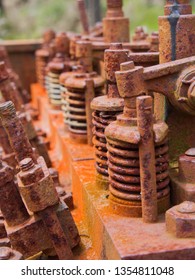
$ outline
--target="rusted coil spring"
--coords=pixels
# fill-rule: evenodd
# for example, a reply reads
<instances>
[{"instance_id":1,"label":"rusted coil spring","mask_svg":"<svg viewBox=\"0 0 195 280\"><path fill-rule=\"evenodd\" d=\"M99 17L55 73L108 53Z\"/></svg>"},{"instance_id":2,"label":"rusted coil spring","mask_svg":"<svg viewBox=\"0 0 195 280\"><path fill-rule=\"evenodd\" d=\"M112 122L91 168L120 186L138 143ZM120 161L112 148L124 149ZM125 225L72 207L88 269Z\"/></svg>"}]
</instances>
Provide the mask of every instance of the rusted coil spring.
<instances>
[{"instance_id":1,"label":"rusted coil spring","mask_svg":"<svg viewBox=\"0 0 195 280\"><path fill-rule=\"evenodd\" d=\"M60 86L61 92L61 107L63 114L64 123L67 124L69 123L68 118L68 109L67 94L67 90L65 86L63 85L65 84L61 84Z\"/></svg>"},{"instance_id":2,"label":"rusted coil spring","mask_svg":"<svg viewBox=\"0 0 195 280\"><path fill-rule=\"evenodd\" d=\"M49 96L48 96L50 100L50 103L55 106L61 106L61 90L59 81L59 77L61 73L55 73L50 71L48 74L48 92Z\"/></svg>"},{"instance_id":3,"label":"rusted coil spring","mask_svg":"<svg viewBox=\"0 0 195 280\"><path fill-rule=\"evenodd\" d=\"M35 59L36 69L36 74L38 83L44 87L45 87L45 69L47 65L48 61L48 57L44 56L36 55L36 61Z\"/></svg>"},{"instance_id":4,"label":"rusted coil spring","mask_svg":"<svg viewBox=\"0 0 195 280\"><path fill-rule=\"evenodd\" d=\"M69 130L73 133L80 134L87 134L87 123L86 114L85 93L85 89L84 89L67 88L66 94L67 98L66 97L67 103L67 117L69 126ZM102 95L102 89L101 87L95 89L95 97Z\"/></svg>"},{"instance_id":5,"label":"rusted coil spring","mask_svg":"<svg viewBox=\"0 0 195 280\"><path fill-rule=\"evenodd\" d=\"M107 155L106 138L104 132L106 127L112 122L116 120L116 116L122 112L104 111L96 111L94 112L93 113L93 133L94 135L93 139L93 143L95 147L96 164L96 168L97 172L105 176L108 176L108 170Z\"/></svg>"},{"instance_id":6,"label":"rusted coil spring","mask_svg":"<svg viewBox=\"0 0 195 280\"><path fill-rule=\"evenodd\" d=\"M107 144L108 153L107 154L108 158L109 176L109 188L112 195L121 199L133 201L141 201L140 171L139 164L139 153L138 146L124 142L119 141L115 140L109 140ZM170 191L169 186L170 179L168 173L168 141L166 138L164 141L156 145L155 149L156 165L157 196L159 199L168 195Z\"/></svg>"}]
</instances>

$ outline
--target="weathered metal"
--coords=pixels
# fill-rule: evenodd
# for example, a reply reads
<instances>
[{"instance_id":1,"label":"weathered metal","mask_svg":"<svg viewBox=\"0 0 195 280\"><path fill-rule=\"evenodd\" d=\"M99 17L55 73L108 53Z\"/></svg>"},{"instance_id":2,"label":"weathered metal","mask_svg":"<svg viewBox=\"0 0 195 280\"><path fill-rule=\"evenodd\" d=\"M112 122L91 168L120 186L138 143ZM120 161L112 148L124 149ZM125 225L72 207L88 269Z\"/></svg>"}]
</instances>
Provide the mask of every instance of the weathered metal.
<instances>
[{"instance_id":1,"label":"weathered metal","mask_svg":"<svg viewBox=\"0 0 195 280\"><path fill-rule=\"evenodd\" d=\"M93 142L95 147L96 159L96 166L97 172L101 175L108 177L107 152L106 143L106 139L104 133L105 129L112 121L116 120L117 115L122 112L124 104L123 99L120 97L116 83L115 72L120 69L120 63L124 62L128 60L128 55L129 51L123 48L121 43L112 43L109 49L105 50L104 58L104 62L106 75L106 95L101 97L95 97L91 103L91 107L94 111L93 116L93 123L94 127L93 129L94 137Z\"/></svg>"},{"instance_id":2,"label":"weathered metal","mask_svg":"<svg viewBox=\"0 0 195 280\"><path fill-rule=\"evenodd\" d=\"M129 29L129 19L124 17L124 14L122 10L122 4L123 6L122 0L107 0L107 11L106 16L103 20L103 33L104 39L106 43L119 42L129 42L130 38Z\"/></svg>"},{"instance_id":3,"label":"weathered metal","mask_svg":"<svg viewBox=\"0 0 195 280\"><path fill-rule=\"evenodd\" d=\"M141 197L141 184L143 177L140 178L140 164L143 160L139 160L139 151L141 144L141 136L137 124L136 98L146 92L144 85L141 81L141 79L143 68L139 66L135 67L133 62L121 63L121 71L117 71L115 74L119 92L124 99L124 107L123 114L117 116L117 120L109 125L106 129L105 133L107 140L108 155L110 200L112 209L118 213L130 216L142 216ZM169 187L168 164L168 145L167 140L168 128L166 124L162 122L154 122L153 128L155 147L156 182L157 186L158 212L167 211L169 205ZM152 153L151 148L148 152Z\"/></svg>"},{"instance_id":4,"label":"weathered metal","mask_svg":"<svg viewBox=\"0 0 195 280\"><path fill-rule=\"evenodd\" d=\"M15 208L19 207L19 211L23 211L19 204L24 203L19 195L20 202L16 200L16 195L14 196L9 192L11 199L7 198L7 216L4 215L8 226L6 229L12 245L12 247L23 253L26 258L43 250L54 248L57 254L60 259L68 259L72 257L72 248L78 245L80 239L78 233L76 226L66 205L60 201L51 176L43 158L36 155L33 150L29 142L21 123L17 118L13 104L11 101L0 105L0 115L3 124L6 130L9 135L9 139L16 156L19 166L21 170L17 177L19 189L26 206L31 213L36 213L36 216L27 214L24 218L25 222L18 219L14 219L14 214L10 214L9 207ZM16 224L12 224L12 216ZM14 198L15 203L11 202ZM5 180L1 180L1 182L6 182ZM32 235L35 230L36 234ZM12 203L12 207L8 203ZM0 199L3 199L3 194ZM9 183L9 190L10 188L10 181ZM3 176L5 172L1 174Z\"/></svg>"},{"instance_id":5,"label":"weathered metal","mask_svg":"<svg viewBox=\"0 0 195 280\"><path fill-rule=\"evenodd\" d=\"M65 32L61 32L63 33L58 34L55 39L55 50L56 52L54 57L48 65L48 79L47 83L49 99L52 106L56 109L60 109L61 107L61 95L59 79L61 73L70 69L70 67L68 63L69 59L69 45L70 41L69 38Z\"/></svg>"},{"instance_id":6,"label":"weathered metal","mask_svg":"<svg viewBox=\"0 0 195 280\"><path fill-rule=\"evenodd\" d=\"M76 56L78 59L78 63L81 67L78 69L78 73L73 73L69 78L65 79L64 85L66 89L67 115L70 134L75 141L82 142L86 143L87 141L91 142L91 138L90 134L88 139L87 136L87 124L89 118L89 127L90 125L90 114L86 114L86 108L89 113L90 103L90 99L93 97L89 95L87 83L90 78L93 82L93 91L90 92L90 94L94 94L96 97L102 95L102 91L104 84L104 79L95 72L93 72L92 57L92 45L90 41L77 41L76 46Z\"/></svg>"},{"instance_id":7,"label":"weathered metal","mask_svg":"<svg viewBox=\"0 0 195 280\"><path fill-rule=\"evenodd\" d=\"M0 62L0 85L1 93L3 97L4 101L11 101L13 102L17 112L18 116L23 124L29 140L33 146L34 147L36 148L38 153L42 156L43 156L47 163L48 167L52 166L51 165L51 161L44 141L44 138L38 135L33 124L29 111L25 110L25 108L22 104L22 100L21 99L18 91L15 85L12 81L10 77L9 73L4 62ZM3 136L5 140L7 138ZM6 147L5 148L7 151Z\"/></svg>"},{"instance_id":8,"label":"weathered metal","mask_svg":"<svg viewBox=\"0 0 195 280\"><path fill-rule=\"evenodd\" d=\"M143 221L149 223L156 222L158 217L157 204L157 185L156 183L157 179L156 172L155 151L153 129L153 102L152 97L146 96L137 97L136 101L137 115L137 120L138 130L140 134L141 140L139 146L140 175L141 195L142 209L142 213Z\"/></svg>"},{"instance_id":9,"label":"weathered metal","mask_svg":"<svg viewBox=\"0 0 195 280\"><path fill-rule=\"evenodd\" d=\"M160 63L170 62L171 61L194 56L195 52L194 46L195 42L195 16L192 12L192 6L189 0L179 1L174 1L172 0L165 3L164 16L159 16L159 41ZM161 95L156 95L155 100L155 111L159 118L165 118L170 128L170 139L169 143L170 149L170 160L172 164L175 164L179 156L192 146L194 146L195 137L193 130L195 123L195 117L183 113L176 110L174 105L172 106L165 104L165 98ZM188 89L186 86L186 94Z\"/></svg>"},{"instance_id":10,"label":"weathered metal","mask_svg":"<svg viewBox=\"0 0 195 280\"><path fill-rule=\"evenodd\" d=\"M187 150L184 154L180 155L180 156L178 160L178 169L174 169L170 170L171 177L172 183L172 201L174 205L180 203L184 201L190 201L195 202L195 190L194 186L195 180L194 174L195 170L195 152L194 148Z\"/></svg>"},{"instance_id":11,"label":"weathered metal","mask_svg":"<svg viewBox=\"0 0 195 280\"><path fill-rule=\"evenodd\" d=\"M175 236L175 237L180 238L194 238L195 236L195 215L194 217L195 211L195 203L191 201L184 201L184 202L178 205L173 207L166 212L166 225L167 231Z\"/></svg>"}]
</instances>

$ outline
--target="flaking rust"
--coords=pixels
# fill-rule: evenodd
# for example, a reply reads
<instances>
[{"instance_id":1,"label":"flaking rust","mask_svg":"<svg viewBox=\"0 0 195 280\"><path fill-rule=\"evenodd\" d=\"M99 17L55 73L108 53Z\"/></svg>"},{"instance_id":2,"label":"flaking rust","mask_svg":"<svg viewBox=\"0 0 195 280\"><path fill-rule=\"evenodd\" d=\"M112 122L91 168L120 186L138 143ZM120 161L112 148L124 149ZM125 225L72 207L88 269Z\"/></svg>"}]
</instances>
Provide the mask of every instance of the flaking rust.
<instances>
[{"instance_id":1,"label":"flaking rust","mask_svg":"<svg viewBox=\"0 0 195 280\"><path fill-rule=\"evenodd\" d=\"M17 117L13 103L10 101L0 105L0 116L3 124L7 131L12 148L15 153L20 170L18 177L18 186L23 199L19 195L18 190L13 183L13 173L10 178L9 174L4 172L4 169L10 172L12 171L2 165L2 176L9 176L8 185L5 179L0 180L6 185L1 189L3 192L1 199L7 198L7 201L3 204L2 212L7 223L7 233L11 243L12 247L23 253L25 258L33 255L41 251L54 248L59 259L68 259L72 258L72 248L78 245L80 239L78 233L76 226L66 204L60 201L51 176L49 170L46 165L43 158L34 153L34 151L25 133L22 125L20 121ZM17 194L14 197L9 191L10 198L4 193L12 186ZM16 209L10 211L8 206L18 208L18 217L14 218L10 212L17 213ZM21 141L15 139L16 134ZM34 214L30 216L27 210ZM23 203L24 199L26 208ZM14 199L14 203L10 202ZM18 202L16 199L18 196ZM35 230L36 234L33 234ZM24 215L19 215L21 213Z\"/></svg>"}]
</instances>

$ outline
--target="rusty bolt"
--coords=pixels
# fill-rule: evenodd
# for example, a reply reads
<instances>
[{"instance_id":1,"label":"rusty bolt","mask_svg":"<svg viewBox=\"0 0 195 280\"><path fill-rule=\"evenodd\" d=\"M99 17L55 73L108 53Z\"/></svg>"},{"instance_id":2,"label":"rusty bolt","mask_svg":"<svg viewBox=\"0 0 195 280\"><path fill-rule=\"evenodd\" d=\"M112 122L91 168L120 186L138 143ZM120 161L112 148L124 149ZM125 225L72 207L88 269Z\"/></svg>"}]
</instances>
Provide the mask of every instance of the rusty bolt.
<instances>
[{"instance_id":1,"label":"rusty bolt","mask_svg":"<svg viewBox=\"0 0 195 280\"><path fill-rule=\"evenodd\" d=\"M16 111L14 105L11 101L9 101L2 104L0 104L0 117L3 125L6 130L9 137L9 140L13 150L15 153L18 163L23 159L27 157L33 158L33 159L36 163L36 156L35 156L31 145L20 121L16 113Z\"/></svg>"},{"instance_id":2,"label":"rusty bolt","mask_svg":"<svg viewBox=\"0 0 195 280\"><path fill-rule=\"evenodd\" d=\"M179 205L173 207L169 209L166 213L166 225L167 231L171 233L178 238L195 238L195 202L185 201Z\"/></svg>"}]
</instances>

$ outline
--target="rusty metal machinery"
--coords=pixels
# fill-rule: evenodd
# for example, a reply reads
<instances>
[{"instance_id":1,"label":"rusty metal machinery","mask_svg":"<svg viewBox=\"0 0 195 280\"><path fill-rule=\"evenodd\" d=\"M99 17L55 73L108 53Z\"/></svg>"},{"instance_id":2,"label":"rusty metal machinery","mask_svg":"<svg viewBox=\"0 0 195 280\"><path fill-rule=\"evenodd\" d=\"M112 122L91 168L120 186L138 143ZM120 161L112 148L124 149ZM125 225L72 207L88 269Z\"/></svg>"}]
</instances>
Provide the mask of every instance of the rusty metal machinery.
<instances>
[{"instance_id":1,"label":"rusty metal machinery","mask_svg":"<svg viewBox=\"0 0 195 280\"><path fill-rule=\"evenodd\" d=\"M45 73L46 67L47 65L52 58L54 54L53 45L54 45L53 42L56 36L54 31L52 30L47 30L43 35L43 41L42 48L36 51L35 56L36 70L37 80L42 87L45 88L45 81L46 71Z\"/></svg>"},{"instance_id":2,"label":"rusty metal machinery","mask_svg":"<svg viewBox=\"0 0 195 280\"><path fill-rule=\"evenodd\" d=\"M60 109L61 107L61 95L59 79L61 73L70 69L70 67L68 63L69 59L69 39L66 33L62 32L56 36L55 41L56 54L55 55L51 62L49 62L48 67L49 72L48 73L48 86L47 84L48 90L48 95L51 105L56 109Z\"/></svg>"},{"instance_id":3,"label":"rusty metal machinery","mask_svg":"<svg viewBox=\"0 0 195 280\"><path fill-rule=\"evenodd\" d=\"M163 63L193 56L195 52L194 46L195 42L195 16L192 12L192 6L189 0L181 1L175 1L165 1L164 16L159 16L159 41L160 63ZM194 131L195 117L189 114L190 109L185 111L188 113L182 113L176 109L174 105L172 106L165 104L165 100L163 96L159 95L156 95L155 100L155 113L160 119L165 118L166 121L170 129L170 139L169 143L170 151L170 160L172 165L177 165L178 157L190 148L194 146L195 136ZM177 85L190 94L191 96L190 89L188 92L189 85L192 84L193 70L192 73L183 74L182 81ZM178 101L184 105L190 100L181 97L182 98ZM193 84L191 87L191 91L193 91Z\"/></svg>"},{"instance_id":4,"label":"rusty metal machinery","mask_svg":"<svg viewBox=\"0 0 195 280\"><path fill-rule=\"evenodd\" d=\"M129 50L123 49L122 44L118 43L111 43L110 48L105 51L104 61L106 76L106 95L101 97L95 97L91 103L91 107L94 111L93 116L94 134L93 143L95 147L96 161L96 168L99 175L104 178L108 176L107 156L106 139L104 133L105 129L112 121L116 120L117 115L122 112L124 104L123 100L120 96L118 92L115 75L115 71L120 70L120 63L124 62L128 60L128 56Z\"/></svg>"},{"instance_id":5,"label":"rusty metal machinery","mask_svg":"<svg viewBox=\"0 0 195 280\"><path fill-rule=\"evenodd\" d=\"M106 135L108 143L108 161L110 181L110 197L113 204L113 209L122 211L126 214L133 215L141 215L139 206L141 202L140 187L141 178L139 178L141 169L139 149L140 135L138 130L136 106L135 105L135 97L150 92L159 92L167 97L174 107L181 111L187 112L194 115L195 111L195 107L191 101L191 87L188 85L189 90L183 89L182 84L183 76L193 73L195 57L191 57L173 62L163 64L146 68L140 67L134 67L133 63L121 64L122 70L116 73L117 83L120 95L125 98L125 105L123 115L119 115L116 122L111 123L106 129ZM164 211L169 207L169 185L168 162L168 147L167 136L168 128L166 124L160 120L154 123L153 129L155 134L156 181L157 185L157 196L162 207ZM187 103L181 103L179 98L186 98ZM130 170L129 166L133 167Z\"/></svg>"},{"instance_id":6,"label":"rusty metal machinery","mask_svg":"<svg viewBox=\"0 0 195 280\"><path fill-rule=\"evenodd\" d=\"M12 81L10 77L4 62L0 62L0 87L1 93L5 101L7 101L11 100L14 104L20 118L25 128L25 130L32 145L36 148L38 153L42 156L43 156L46 161L48 167L52 166L51 165L51 162L43 137L37 135L36 131L34 126L30 115L28 111L26 111L24 106L22 106L22 102L18 91L15 85ZM4 132L2 136L5 140L6 139L6 135L4 138Z\"/></svg>"},{"instance_id":7,"label":"rusty metal machinery","mask_svg":"<svg viewBox=\"0 0 195 280\"><path fill-rule=\"evenodd\" d=\"M103 20L103 33L104 39L106 43L119 42L129 42L130 38L129 29L129 19L124 17L124 14L122 10L122 4L123 6L122 0L117 0L115 1L111 0L107 0L107 11L106 16Z\"/></svg>"},{"instance_id":8,"label":"rusty metal machinery","mask_svg":"<svg viewBox=\"0 0 195 280\"><path fill-rule=\"evenodd\" d=\"M90 108L90 102L93 98L93 97L102 95L102 91L104 84L104 79L95 72L93 72L92 59L92 45L90 41L78 41L76 44L76 56L78 59L78 64L83 67L81 72L74 75L72 75L67 79L66 78L64 85L66 89L67 115L70 134L74 139L83 142L91 142L91 136L87 134L90 133L91 128L87 128L91 118L90 113L87 117L88 111L89 106Z\"/></svg>"},{"instance_id":9,"label":"rusty metal machinery","mask_svg":"<svg viewBox=\"0 0 195 280\"><path fill-rule=\"evenodd\" d=\"M0 209L0 248L5 246L6 247L10 247L10 242L7 236L7 233L5 227L5 221L1 211Z\"/></svg>"},{"instance_id":10,"label":"rusty metal machinery","mask_svg":"<svg viewBox=\"0 0 195 280\"><path fill-rule=\"evenodd\" d=\"M42 251L54 248L56 253L60 259L68 259L72 258L72 248L78 245L80 239L78 233L76 226L66 204L60 201L52 179L48 169L42 157L37 157L32 148L20 121L17 116L13 103L10 101L0 105L0 114L2 122L9 136L10 143L14 151L20 168L20 172L17 177L18 179L19 189L26 206L24 204L13 181L13 172L9 167L2 165L2 171L1 176L5 176L1 180L1 202L1 210L6 221L6 230L11 243L12 247L22 252L25 258ZM17 193L13 197L10 187ZM14 207L11 217L9 207ZM30 216L27 210L34 214ZM17 133L18 137L14 137Z\"/></svg>"}]
</instances>

